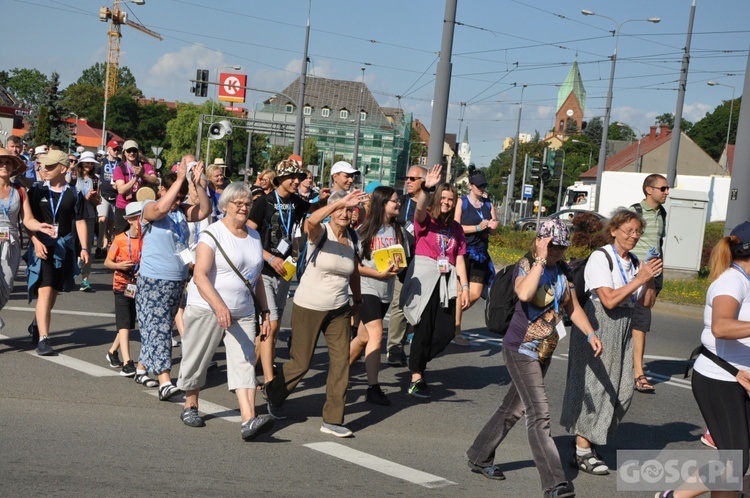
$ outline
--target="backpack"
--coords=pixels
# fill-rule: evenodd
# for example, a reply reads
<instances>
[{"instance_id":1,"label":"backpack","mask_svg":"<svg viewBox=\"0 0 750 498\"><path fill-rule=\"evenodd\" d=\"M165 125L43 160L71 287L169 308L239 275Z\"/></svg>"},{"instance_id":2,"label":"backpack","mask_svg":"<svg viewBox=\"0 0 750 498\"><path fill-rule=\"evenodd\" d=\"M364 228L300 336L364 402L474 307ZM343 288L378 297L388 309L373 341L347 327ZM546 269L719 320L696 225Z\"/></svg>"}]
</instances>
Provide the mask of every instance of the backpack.
<instances>
[{"instance_id":1,"label":"backpack","mask_svg":"<svg viewBox=\"0 0 750 498\"><path fill-rule=\"evenodd\" d=\"M300 247L297 259L296 274L298 282L300 282L308 264L312 263L314 266L318 253L328 239L326 226L323 226L323 233L321 239L308 258L308 237L307 232L303 231L302 237L300 239ZM349 237L353 243L355 255L355 262L360 260L360 256L358 247L359 239L357 232L352 228L348 226L346 227Z\"/></svg>"},{"instance_id":2,"label":"backpack","mask_svg":"<svg viewBox=\"0 0 750 498\"><path fill-rule=\"evenodd\" d=\"M515 308L518 298L514 290L513 276L515 272L516 264L505 266L496 274L490 287L485 305L485 323L488 331L503 337L509 327ZM528 252L524 257L528 259L531 264L534 260Z\"/></svg>"},{"instance_id":3,"label":"backpack","mask_svg":"<svg viewBox=\"0 0 750 498\"><path fill-rule=\"evenodd\" d=\"M585 279L584 275L586 265L593 252L600 251L604 253L608 261L610 273L613 269L613 262L608 252L602 248L597 248L585 258L571 261L570 265L572 276L572 282L575 289L580 306L584 307L586 303L589 299L591 294L591 290L585 290ZM631 252L629 254L635 268L636 270L639 265L639 259Z\"/></svg>"}]
</instances>

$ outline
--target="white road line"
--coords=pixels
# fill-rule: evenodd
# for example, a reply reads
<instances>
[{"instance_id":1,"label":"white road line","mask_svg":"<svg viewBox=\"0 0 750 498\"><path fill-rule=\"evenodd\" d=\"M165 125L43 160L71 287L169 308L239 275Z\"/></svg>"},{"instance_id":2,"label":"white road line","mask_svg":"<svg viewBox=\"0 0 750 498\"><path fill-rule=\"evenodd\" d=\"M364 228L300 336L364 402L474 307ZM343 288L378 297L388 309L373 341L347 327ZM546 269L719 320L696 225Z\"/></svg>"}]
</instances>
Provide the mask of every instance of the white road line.
<instances>
[{"instance_id":1,"label":"white road line","mask_svg":"<svg viewBox=\"0 0 750 498\"><path fill-rule=\"evenodd\" d=\"M203 400L199 400L199 412L209 416L213 419L219 419L234 423L242 423L241 415L239 410L229 408L210 402ZM184 404L185 400L184 394L179 394L168 401L177 404ZM158 397L158 388L142 391L155 397Z\"/></svg>"},{"instance_id":2,"label":"white road line","mask_svg":"<svg viewBox=\"0 0 750 498\"><path fill-rule=\"evenodd\" d=\"M98 317L111 318L115 318L115 313L97 313L86 311L57 310L54 309L50 312L53 314L61 314L66 315L85 316ZM34 308L18 307L11 306L7 306L2 310L7 311L36 312Z\"/></svg>"},{"instance_id":3,"label":"white road line","mask_svg":"<svg viewBox=\"0 0 750 498\"><path fill-rule=\"evenodd\" d=\"M353 463L372 470L428 488L442 488L455 483L440 477L401 465L345 446L338 443L326 442L305 444L304 446L309 448L348 462Z\"/></svg>"}]
</instances>

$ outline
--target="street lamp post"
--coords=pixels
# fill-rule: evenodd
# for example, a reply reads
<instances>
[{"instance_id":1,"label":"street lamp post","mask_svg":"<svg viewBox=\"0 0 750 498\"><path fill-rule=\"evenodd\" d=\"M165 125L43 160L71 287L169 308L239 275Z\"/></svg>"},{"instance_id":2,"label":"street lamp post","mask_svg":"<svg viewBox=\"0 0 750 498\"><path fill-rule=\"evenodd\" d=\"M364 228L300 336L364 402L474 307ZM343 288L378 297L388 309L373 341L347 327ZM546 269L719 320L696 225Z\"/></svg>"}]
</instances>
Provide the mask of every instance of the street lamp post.
<instances>
[{"instance_id":1,"label":"street lamp post","mask_svg":"<svg viewBox=\"0 0 750 498\"><path fill-rule=\"evenodd\" d=\"M528 84L523 84L522 87L518 113L517 128L514 143L511 171L506 193L506 197L507 203L504 218L504 224L507 225L510 221L510 214L512 210L512 206L514 189L515 178L517 163L517 155L520 132L520 126L522 113L523 99L523 93ZM525 177L522 181L522 192L525 181Z\"/></svg>"},{"instance_id":2,"label":"street lamp post","mask_svg":"<svg viewBox=\"0 0 750 498\"><path fill-rule=\"evenodd\" d=\"M352 165L355 170L358 169L358 159L361 123L362 109L364 96L365 74L365 67L361 66L362 75L362 79L358 104L356 125L355 132L355 137L353 157ZM364 187L365 175L360 171L360 176L363 188Z\"/></svg>"},{"instance_id":3,"label":"street lamp post","mask_svg":"<svg viewBox=\"0 0 750 498\"><path fill-rule=\"evenodd\" d=\"M640 129L631 126L632 131L638 132L638 139L636 153L634 168L634 172L641 172L640 150L641 142L643 135ZM631 133L631 144L632 142L633 136Z\"/></svg>"},{"instance_id":4,"label":"street lamp post","mask_svg":"<svg viewBox=\"0 0 750 498\"><path fill-rule=\"evenodd\" d=\"M724 86L732 88L732 99L730 103L730 111L728 123L726 140L725 147L725 157L724 172L728 174L728 165L729 157L728 148L730 137L731 128L732 122L733 109L733 105L735 98L735 86L730 85L713 81L709 81L706 83L710 86Z\"/></svg>"},{"instance_id":5,"label":"street lamp post","mask_svg":"<svg viewBox=\"0 0 750 498\"><path fill-rule=\"evenodd\" d=\"M241 66L235 65L229 65L225 66L216 66L215 72L217 84L215 87L215 92L216 100L218 100L219 87L221 83L219 80L219 69L225 68L229 68L238 71L242 69ZM210 155L210 146L211 140L210 136L207 140L206 157L205 165L211 164L209 153ZM211 101L211 116L213 119L214 111L214 98Z\"/></svg>"},{"instance_id":6,"label":"street lamp post","mask_svg":"<svg viewBox=\"0 0 750 498\"><path fill-rule=\"evenodd\" d=\"M645 19L631 19L618 23L615 19L585 9L580 12L587 16L596 16L605 18L610 20L615 24L616 28L613 33L615 37L615 45L612 57L612 61L605 111L605 116L603 124L602 137L598 160L596 180L596 187L595 210L598 211L600 200L602 177L606 162L607 142L608 131L611 114L612 100L612 94L616 63L617 55L617 49L621 27L628 22L640 21L654 23L658 23L662 20L657 17L653 17Z\"/></svg>"}]
</instances>

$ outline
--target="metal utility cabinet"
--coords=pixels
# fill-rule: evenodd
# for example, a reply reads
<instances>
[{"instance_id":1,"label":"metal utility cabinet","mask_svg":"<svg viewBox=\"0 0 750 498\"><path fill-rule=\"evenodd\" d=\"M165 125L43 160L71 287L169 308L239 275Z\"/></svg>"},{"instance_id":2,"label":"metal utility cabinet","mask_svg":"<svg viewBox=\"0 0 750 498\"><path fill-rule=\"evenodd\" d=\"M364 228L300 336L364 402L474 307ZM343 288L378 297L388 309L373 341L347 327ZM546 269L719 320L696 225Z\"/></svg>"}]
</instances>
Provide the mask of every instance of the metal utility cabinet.
<instances>
[{"instance_id":1,"label":"metal utility cabinet","mask_svg":"<svg viewBox=\"0 0 750 498\"><path fill-rule=\"evenodd\" d=\"M700 268L702 250L706 224L709 198L706 192L687 190L675 189L670 191L665 207L667 211L667 219L666 238L664 242L664 259L665 277L670 278L695 278Z\"/></svg>"}]
</instances>

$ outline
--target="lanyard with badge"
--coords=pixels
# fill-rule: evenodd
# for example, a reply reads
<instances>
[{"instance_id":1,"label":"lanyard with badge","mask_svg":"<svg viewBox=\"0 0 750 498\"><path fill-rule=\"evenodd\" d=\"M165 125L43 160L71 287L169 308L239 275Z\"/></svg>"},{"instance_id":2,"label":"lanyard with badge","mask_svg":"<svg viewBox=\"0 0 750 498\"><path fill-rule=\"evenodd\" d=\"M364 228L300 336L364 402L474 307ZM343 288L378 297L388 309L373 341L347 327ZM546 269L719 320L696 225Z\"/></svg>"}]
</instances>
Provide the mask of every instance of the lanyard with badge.
<instances>
[{"instance_id":1,"label":"lanyard with badge","mask_svg":"<svg viewBox=\"0 0 750 498\"><path fill-rule=\"evenodd\" d=\"M139 263L135 263L132 269L130 276L129 281L126 285L126 288L124 293L125 297L134 298L136 291L137 287L136 282L137 277L136 277L139 267ZM133 261L133 257L131 241L132 239L129 232L127 232L128 244L128 249L129 261Z\"/></svg>"},{"instance_id":2,"label":"lanyard with badge","mask_svg":"<svg viewBox=\"0 0 750 498\"><path fill-rule=\"evenodd\" d=\"M279 197L278 192L274 192L277 200L277 208L282 227L284 230L284 237L279 242L276 248L281 255L285 255L291 247L291 242L290 238L291 236L292 222L294 207L290 199L288 206L287 222L284 221L283 210L284 205Z\"/></svg>"},{"instance_id":3,"label":"lanyard with badge","mask_svg":"<svg viewBox=\"0 0 750 498\"><path fill-rule=\"evenodd\" d=\"M449 227L445 233L441 229L439 234L439 238L441 249L441 253L437 260L437 268L440 273L443 274L450 272L450 264L447 256L446 251L449 246L451 233L450 234L450 229Z\"/></svg>"},{"instance_id":4,"label":"lanyard with badge","mask_svg":"<svg viewBox=\"0 0 750 498\"><path fill-rule=\"evenodd\" d=\"M612 249L615 256L624 285L625 287L629 283L628 279L623 268L619 255L616 250L613 243L612 245ZM630 295L631 302L634 304L637 301L635 296L632 292ZM631 260L631 270L632 268L632 262Z\"/></svg>"},{"instance_id":5,"label":"lanyard with badge","mask_svg":"<svg viewBox=\"0 0 750 498\"><path fill-rule=\"evenodd\" d=\"M413 236L414 232L413 217L409 218L409 213L412 202L411 196L409 197L407 202L405 214L405 220L404 227L407 232Z\"/></svg>"},{"instance_id":6,"label":"lanyard with badge","mask_svg":"<svg viewBox=\"0 0 750 498\"><path fill-rule=\"evenodd\" d=\"M12 185L10 188L10 193L7 206L0 199L0 207L2 211L4 218L10 223L10 215L9 213L12 206L13 198L15 189ZM0 241L10 240L10 227L0 227Z\"/></svg>"},{"instance_id":7,"label":"lanyard with badge","mask_svg":"<svg viewBox=\"0 0 750 498\"><path fill-rule=\"evenodd\" d=\"M58 238L59 234L59 224L57 218L57 214L63 198L65 193L68 188L68 184L65 184L62 190L59 194L58 200L56 204L53 201L52 190L48 182L44 182L48 190L48 195L50 208L52 215L54 234L53 238Z\"/></svg>"},{"instance_id":8,"label":"lanyard with badge","mask_svg":"<svg viewBox=\"0 0 750 498\"><path fill-rule=\"evenodd\" d=\"M178 210L169 212L168 215L171 225L178 238L177 250L177 254L184 264L190 264L194 263L194 258L192 253L188 247L187 249L186 234L183 233L181 221L185 218L181 211Z\"/></svg>"}]
</instances>

